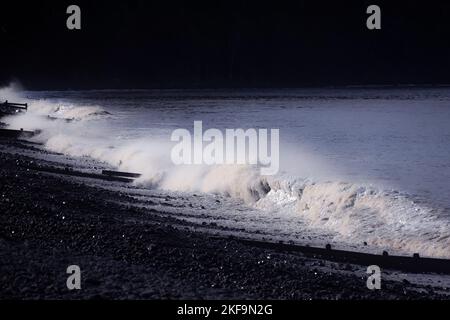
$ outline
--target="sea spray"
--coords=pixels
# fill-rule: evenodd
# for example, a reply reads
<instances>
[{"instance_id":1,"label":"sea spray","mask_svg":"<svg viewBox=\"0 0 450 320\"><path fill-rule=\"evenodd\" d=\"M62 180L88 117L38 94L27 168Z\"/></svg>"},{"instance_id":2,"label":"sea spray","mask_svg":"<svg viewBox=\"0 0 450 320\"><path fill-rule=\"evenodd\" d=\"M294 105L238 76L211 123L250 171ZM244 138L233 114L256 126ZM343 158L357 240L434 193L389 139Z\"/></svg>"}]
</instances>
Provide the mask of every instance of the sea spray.
<instances>
[{"instance_id":1,"label":"sea spray","mask_svg":"<svg viewBox=\"0 0 450 320\"><path fill-rule=\"evenodd\" d=\"M137 139L122 139L120 131L110 125L109 121L115 114L108 114L101 106L60 103L53 100L37 99L25 100L14 87L0 90L7 99L30 103L28 113L3 119L11 128L40 129L41 133L34 139L43 143L48 150L59 152L75 157L86 156L108 163L124 171L141 172L142 176L135 182L143 186L178 191L216 193L244 200L247 205L262 209L261 214L268 214L278 210L295 212L311 228L317 228L335 232L335 241L353 244L365 243L381 249L395 250L409 254L419 251L422 256L449 257L450 233L449 221L435 211L439 209L415 203L410 196L364 184L342 182L336 169L321 164L321 159L298 147L281 149L284 159L291 159L282 163L280 174L269 177L262 176L255 166L241 165L214 165L175 166L170 159L171 142L160 137L144 136Z\"/></svg>"}]
</instances>

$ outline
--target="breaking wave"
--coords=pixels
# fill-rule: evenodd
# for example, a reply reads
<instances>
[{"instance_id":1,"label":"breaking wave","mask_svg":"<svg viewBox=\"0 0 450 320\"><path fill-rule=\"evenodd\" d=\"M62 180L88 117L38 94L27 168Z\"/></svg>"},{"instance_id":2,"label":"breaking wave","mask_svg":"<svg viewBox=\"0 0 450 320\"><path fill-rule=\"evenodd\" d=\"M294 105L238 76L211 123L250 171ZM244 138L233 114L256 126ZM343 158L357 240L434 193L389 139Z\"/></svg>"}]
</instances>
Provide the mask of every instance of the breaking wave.
<instances>
[{"instance_id":1,"label":"breaking wave","mask_svg":"<svg viewBox=\"0 0 450 320\"><path fill-rule=\"evenodd\" d=\"M28 100L28 111L34 115L38 115L47 117L51 119L76 120L78 121L85 120L91 120L96 119L110 115L110 113L105 110L100 106L91 105L87 106L74 105L72 104L51 102L45 99L37 100ZM0 97L2 100L6 100L10 102L24 101L24 97L20 93L22 90L19 84L14 83L7 87L0 88Z\"/></svg>"},{"instance_id":2,"label":"breaking wave","mask_svg":"<svg viewBox=\"0 0 450 320\"><path fill-rule=\"evenodd\" d=\"M49 150L77 157L88 156L114 166L123 171L139 172L143 174L136 183L150 187L179 191L217 193L236 198L269 214L274 210L289 210L294 212L310 226L333 232L335 241L362 244L409 254L418 252L424 256L450 258L450 223L438 214L438 210L416 202L410 196L394 191L388 191L368 185L320 179L302 179L297 176L284 173L277 176L264 177L260 175L256 167L239 165L233 166L174 166L169 159L171 145L166 140L153 137L130 140L118 138L118 134L106 122L98 121L93 124L88 120L102 120L112 115L99 106L85 106L61 104L45 100L29 100L29 112L17 116L9 117L4 120L12 128L23 128L27 130L41 129L41 133L35 138ZM17 92L17 88L1 89L0 94L10 100L24 100ZM62 120L75 120L68 123Z\"/></svg>"},{"instance_id":3,"label":"breaking wave","mask_svg":"<svg viewBox=\"0 0 450 320\"><path fill-rule=\"evenodd\" d=\"M419 253L426 256L450 258L450 222L442 217L438 210L416 202L409 195L390 190L384 190L374 187L342 182L322 182L316 183L305 180L276 180L264 183L269 185L270 190L267 195L256 202L256 206L263 208L271 208L274 201L266 202L267 197L282 205L289 204L306 222L311 227L322 228L335 233L334 241L355 244L361 244L365 243L370 246L406 254Z\"/></svg>"}]
</instances>

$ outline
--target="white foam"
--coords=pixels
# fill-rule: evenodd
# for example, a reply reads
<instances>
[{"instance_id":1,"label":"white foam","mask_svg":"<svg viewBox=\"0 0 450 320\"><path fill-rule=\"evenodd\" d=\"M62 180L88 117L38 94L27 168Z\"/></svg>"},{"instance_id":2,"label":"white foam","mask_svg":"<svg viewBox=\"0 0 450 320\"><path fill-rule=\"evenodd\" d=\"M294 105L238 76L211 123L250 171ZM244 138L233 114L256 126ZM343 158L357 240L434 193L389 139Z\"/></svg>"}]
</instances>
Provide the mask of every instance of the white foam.
<instances>
[{"instance_id":1,"label":"white foam","mask_svg":"<svg viewBox=\"0 0 450 320\"><path fill-rule=\"evenodd\" d=\"M170 143L166 140L154 137L146 137L130 140L120 138L121 133L116 131L105 120L109 115L102 107L93 105L68 105L45 100L28 100L29 112L4 119L11 128L43 131L34 139L45 144L46 149L76 157L87 156L116 166L119 170L142 173L142 177L136 181L142 185L175 191L216 193L244 200L249 205L267 212L284 210L294 212L312 228L317 228L336 233L335 240L346 243L367 243L372 246L411 254L417 252L425 256L450 258L450 222L438 216L433 208L413 203L408 196L366 185L340 182L333 169L327 167L316 157L304 150L297 152L291 148L283 168L292 173L271 177L262 177L254 166L174 166L170 160ZM16 87L0 89L0 94L11 101L24 101ZM76 120L68 123L60 119ZM53 121L48 117L60 118ZM332 182L324 181L327 176ZM309 177L304 180L297 177Z\"/></svg>"}]
</instances>

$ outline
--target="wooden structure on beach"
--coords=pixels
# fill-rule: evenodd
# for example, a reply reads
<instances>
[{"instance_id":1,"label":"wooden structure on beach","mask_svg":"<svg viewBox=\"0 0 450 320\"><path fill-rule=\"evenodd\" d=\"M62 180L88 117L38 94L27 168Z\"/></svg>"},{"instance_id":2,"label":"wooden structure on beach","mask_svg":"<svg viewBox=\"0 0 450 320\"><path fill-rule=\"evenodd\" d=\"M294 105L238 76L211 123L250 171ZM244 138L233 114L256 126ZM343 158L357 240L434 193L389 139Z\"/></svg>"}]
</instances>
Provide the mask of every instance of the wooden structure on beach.
<instances>
[{"instance_id":1,"label":"wooden structure on beach","mask_svg":"<svg viewBox=\"0 0 450 320\"><path fill-rule=\"evenodd\" d=\"M15 114L21 112L27 111L28 107L28 104L26 103L11 103L6 100L4 103L0 103L0 116L6 115L10 115Z\"/></svg>"},{"instance_id":2,"label":"wooden structure on beach","mask_svg":"<svg viewBox=\"0 0 450 320\"><path fill-rule=\"evenodd\" d=\"M28 103L12 103L7 100L0 104L0 118L4 116L13 115L23 112L26 112L28 109ZM32 131L27 131L22 129L18 130L9 129L5 129L6 124L0 122L0 138L10 138L17 139L23 137L31 137L38 132Z\"/></svg>"}]
</instances>

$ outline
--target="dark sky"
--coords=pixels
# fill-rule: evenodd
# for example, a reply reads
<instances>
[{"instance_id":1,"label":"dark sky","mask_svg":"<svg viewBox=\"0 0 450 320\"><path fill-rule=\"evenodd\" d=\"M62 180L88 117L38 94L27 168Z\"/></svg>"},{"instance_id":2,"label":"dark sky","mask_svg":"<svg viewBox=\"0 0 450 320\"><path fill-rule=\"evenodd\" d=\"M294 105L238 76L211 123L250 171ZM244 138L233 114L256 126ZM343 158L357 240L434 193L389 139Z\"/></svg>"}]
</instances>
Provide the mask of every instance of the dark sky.
<instances>
[{"instance_id":1,"label":"dark sky","mask_svg":"<svg viewBox=\"0 0 450 320\"><path fill-rule=\"evenodd\" d=\"M23 1L1 1L0 8L0 83L6 83L16 78L27 88L36 89L155 88L206 87L292 87L338 85L401 84L450 84L450 1L348 1L299 0L290 2L272 1L143 1ZM71 4L79 4L82 12L82 31L69 31L66 27L66 7ZM371 31L366 28L366 7L371 4L380 5L382 12L382 30Z\"/></svg>"}]
</instances>

